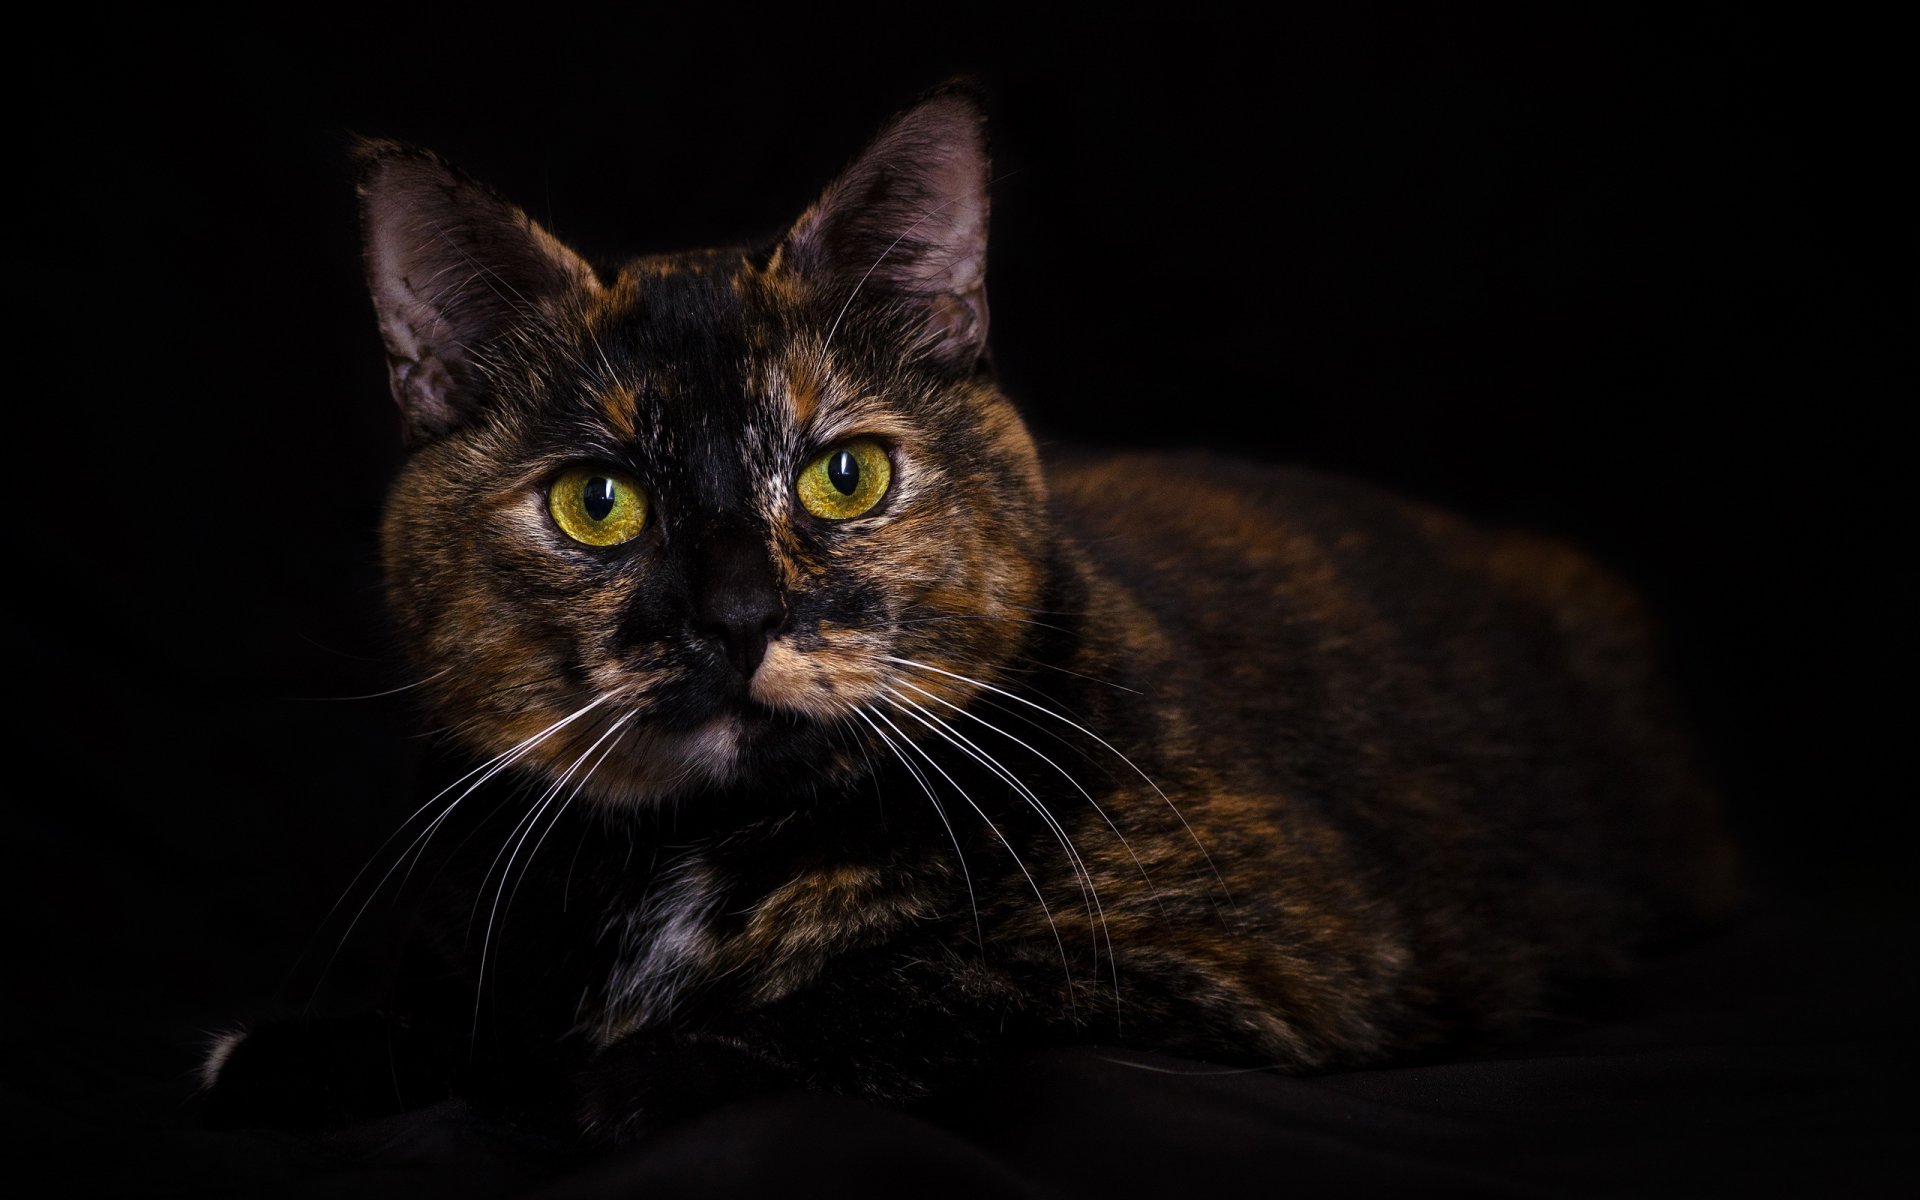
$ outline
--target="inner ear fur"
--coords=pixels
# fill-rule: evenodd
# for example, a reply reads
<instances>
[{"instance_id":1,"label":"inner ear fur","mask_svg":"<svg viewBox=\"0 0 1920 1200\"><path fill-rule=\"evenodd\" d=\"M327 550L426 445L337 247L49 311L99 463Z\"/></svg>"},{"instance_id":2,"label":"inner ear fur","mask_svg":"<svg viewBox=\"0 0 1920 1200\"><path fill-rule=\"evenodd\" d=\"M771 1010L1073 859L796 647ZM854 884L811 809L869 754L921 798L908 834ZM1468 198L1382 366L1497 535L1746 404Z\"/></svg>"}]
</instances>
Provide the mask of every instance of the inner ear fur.
<instances>
[{"instance_id":1,"label":"inner ear fur","mask_svg":"<svg viewBox=\"0 0 1920 1200\"><path fill-rule=\"evenodd\" d=\"M935 91L890 120L863 152L800 218L783 242L783 260L839 307L861 304L903 306L917 325L915 349L950 367L970 368L985 351L988 320L985 292L989 169L984 110L978 88L961 80Z\"/></svg>"},{"instance_id":2,"label":"inner ear fur","mask_svg":"<svg viewBox=\"0 0 1920 1200\"><path fill-rule=\"evenodd\" d=\"M388 360L391 386L410 443L435 438L471 419L484 393L482 374L487 353L500 339L540 323L554 300L573 290L596 291L601 287L590 266L516 206L424 149L384 140L362 139L354 144L366 274Z\"/></svg>"}]
</instances>

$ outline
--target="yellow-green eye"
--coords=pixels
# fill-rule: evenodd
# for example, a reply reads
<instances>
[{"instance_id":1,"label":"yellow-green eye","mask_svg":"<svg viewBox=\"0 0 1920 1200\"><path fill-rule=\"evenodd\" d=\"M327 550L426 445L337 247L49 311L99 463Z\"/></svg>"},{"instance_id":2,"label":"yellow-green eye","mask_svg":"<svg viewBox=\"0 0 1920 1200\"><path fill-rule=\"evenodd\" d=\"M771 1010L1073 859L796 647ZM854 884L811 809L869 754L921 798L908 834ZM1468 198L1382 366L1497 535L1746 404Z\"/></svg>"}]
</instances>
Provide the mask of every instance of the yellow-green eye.
<instances>
[{"instance_id":1,"label":"yellow-green eye","mask_svg":"<svg viewBox=\"0 0 1920 1200\"><path fill-rule=\"evenodd\" d=\"M648 514L647 494L640 484L627 474L604 467L584 466L566 469L548 489L548 508L556 524L573 540L596 547L612 546L631 540L644 529Z\"/></svg>"},{"instance_id":2,"label":"yellow-green eye","mask_svg":"<svg viewBox=\"0 0 1920 1200\"><path fill-rule=\"evenodd\" d=\"M891 464L885 449L875 441L862 439L841 444L816 457L802 472L797 483L798 496L803 507L815 516L833 520L846 520L870 511L886 493L891 479Z\"/></svg>"}]
</instances>

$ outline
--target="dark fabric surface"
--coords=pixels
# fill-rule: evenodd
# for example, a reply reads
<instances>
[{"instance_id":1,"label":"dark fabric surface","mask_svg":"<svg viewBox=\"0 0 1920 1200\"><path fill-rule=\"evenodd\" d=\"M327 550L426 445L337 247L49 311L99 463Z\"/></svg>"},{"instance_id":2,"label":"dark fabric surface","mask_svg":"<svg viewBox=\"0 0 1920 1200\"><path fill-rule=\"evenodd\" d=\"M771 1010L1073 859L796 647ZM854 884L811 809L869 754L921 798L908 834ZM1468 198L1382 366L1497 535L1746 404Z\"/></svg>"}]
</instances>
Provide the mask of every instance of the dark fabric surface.
<instances>
[{"instance_id":1,"label":"dark fabric surface","mask_svg":"<svg viewBox=\"0 0 1920 1200\"><path fill-rule=\"evenodd\" d=\"M1389 1068L1296 1079L1089 1046L1016 1057L967 1090L908 1114L829 1095L777 1094L717 1111L622 1150L590 1155L473 1113L452 1101L328 1134L202 1131L185 1072L187 1046L97 1044L79 1054L58 1038L14 1036L6 1054L8 1126L51 1195L105 1187L118 1194L356 1197L896 1195L915 1196L1620 1195L1903 1194L1919 1183L1906 1098L1916 1057L1909 1015L1916 997L1913 951L1902 930L1775 914L1752 915L1704 942L1665 954L1640 975L1588 998L1577 1015L1545 1018L1519 1043Z\"/></svg>"}]
</instances>

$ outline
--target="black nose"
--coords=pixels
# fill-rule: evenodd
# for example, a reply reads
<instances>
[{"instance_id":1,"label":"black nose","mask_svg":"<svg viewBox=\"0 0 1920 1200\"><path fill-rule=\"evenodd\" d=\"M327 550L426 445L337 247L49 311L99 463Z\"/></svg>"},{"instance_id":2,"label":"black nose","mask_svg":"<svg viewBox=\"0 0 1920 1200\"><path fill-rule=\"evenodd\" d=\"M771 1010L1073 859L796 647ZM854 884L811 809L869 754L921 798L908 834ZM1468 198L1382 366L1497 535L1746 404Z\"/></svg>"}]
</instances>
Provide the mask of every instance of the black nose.
<instances>
[{"instance_id":1,"label":"black nose","mask_svg":"<svg viewBox=\"0 0 1920 1200\"><path fill-rule=\"evenodd\" d=\"M703 577L695 601L692 624L696 633L719 647L744 680L752 677L763 659L769 638L777 633L787 614L765 538L756 533L742 531L716 536L703 548Z\"/></svg>"}]
</instances>

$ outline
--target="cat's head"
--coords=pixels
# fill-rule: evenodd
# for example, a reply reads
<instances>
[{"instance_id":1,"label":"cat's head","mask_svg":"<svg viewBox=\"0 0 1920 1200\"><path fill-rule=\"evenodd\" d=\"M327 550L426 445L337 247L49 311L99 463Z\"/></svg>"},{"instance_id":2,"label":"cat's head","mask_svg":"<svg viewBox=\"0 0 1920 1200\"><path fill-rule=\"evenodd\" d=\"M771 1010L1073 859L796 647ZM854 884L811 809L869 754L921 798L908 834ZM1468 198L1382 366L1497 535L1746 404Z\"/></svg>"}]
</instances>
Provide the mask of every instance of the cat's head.
<instances>
[{"instance_id":1,"label":"cat's head","mask_svg":"<svg viewBox=\"0 0 1920 1200\"><path fill-rule=\"evenodd\" d=\"M967 87L946 87L899 115L774 245L647 257L598 271L509 202L426 152L379 141L358 148L367 273L412 454L388 501L382 539L390 600L432 703L468 746L616 804L735 784L790 783L851 771L883 740L926 737L908 702L940 714L1011 660L1039 590L1045 490L1031 437L985 369L987 168L980 103Z\"/></svg>"}]
</instances>

